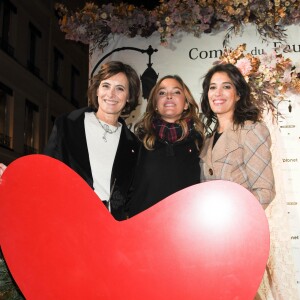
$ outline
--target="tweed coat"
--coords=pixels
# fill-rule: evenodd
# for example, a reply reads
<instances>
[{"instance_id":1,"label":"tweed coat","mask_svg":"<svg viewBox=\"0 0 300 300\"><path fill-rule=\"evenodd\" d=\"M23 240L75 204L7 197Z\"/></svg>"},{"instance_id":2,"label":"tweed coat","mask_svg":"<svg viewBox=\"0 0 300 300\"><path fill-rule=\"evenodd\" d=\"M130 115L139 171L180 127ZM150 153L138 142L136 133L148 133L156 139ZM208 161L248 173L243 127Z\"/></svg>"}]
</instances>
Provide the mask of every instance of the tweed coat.
<instances>
[{"instance_id":1,"label":"tweed coat","mask_svg":"<svg viewBox=\"0 0 300 300\"><path fill-rule=\"evenodd\" d=\"M201 182L216 180L226 180L238 183L249 190L260 202L264 208L272 201L275 196L275 190L274 177L272 167L272 160L270 148L271 146L271 139L269 131L266 125L261 122L254 123L250 121L246 121L243 127L239 126L236 129L230 128L224 131L213 148L213 142L214 134L206 139L205 143L200 155Z\"/></svg>"}]
</instances>

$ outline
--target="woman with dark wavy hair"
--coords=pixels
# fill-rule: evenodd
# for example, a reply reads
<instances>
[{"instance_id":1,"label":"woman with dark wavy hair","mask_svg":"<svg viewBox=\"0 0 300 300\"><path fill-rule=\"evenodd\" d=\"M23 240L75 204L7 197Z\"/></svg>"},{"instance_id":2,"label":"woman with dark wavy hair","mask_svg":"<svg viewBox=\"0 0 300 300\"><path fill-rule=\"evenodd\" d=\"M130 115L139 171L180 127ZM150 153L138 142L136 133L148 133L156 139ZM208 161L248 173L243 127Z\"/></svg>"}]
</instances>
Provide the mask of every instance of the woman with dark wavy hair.
<instances>
[{"instance_id":1,"label":"woman with dark wavy hair","mask_svg":"<svg viewBox=\"0 0 300 300\"><path fill-rule=\"evenodd\" d=\"M207 181L219 179L232 181L240 184L252 192L265 208L273 199L275 195L275 187L272 166L272 161L270 149L271 145L271 139L269 131L267 127L262 121L262 116L260 110L251 102L251 89L239 69L231 64L220 64L211 68L204 77L201 105L207 137L200 156L201 176L201 181Z\"/></svg>"},{"instance_id":2,"label":"woman with dark wavy hair","mask_svg":"<svg viewBox=\"0 0 300 300\"><path fill-rule=\"evenodd\" d=\"M128 206L128 216L130 217L148 208L168 196L180 190L189 186L200 182L200 178L199 155L203 140L203 125L199 117L198 106L189 89L180 77L176 75L167 75L159 80L150 93L146 110L142 118L135 126L135 132L141 143L141 147L136 171Z\"/></svg>"}]
</instances>

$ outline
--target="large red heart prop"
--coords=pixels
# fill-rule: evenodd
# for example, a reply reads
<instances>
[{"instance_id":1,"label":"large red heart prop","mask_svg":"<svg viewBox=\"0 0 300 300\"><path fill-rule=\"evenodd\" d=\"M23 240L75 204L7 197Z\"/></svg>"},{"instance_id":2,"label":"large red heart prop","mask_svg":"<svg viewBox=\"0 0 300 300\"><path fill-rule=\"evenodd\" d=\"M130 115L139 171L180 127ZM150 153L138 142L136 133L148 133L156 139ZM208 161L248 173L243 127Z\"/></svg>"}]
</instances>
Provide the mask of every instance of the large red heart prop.
<instances>
[{"instance_id":1,"label":"large red heart prop","mask_svg":"<svg viewBox=\"0 0 300 300\"><path fill-rule=\"evenodd\" d=\"M268 256L269 246L269 237L268 224L263 210L252 194L237 184L223 181L217 181L195 185L180 191L140 214L128 220L120 222L114 220L96 195L78 175L59 161L42 155L32 155L18 159L9 166L3 175L0 187L0 242L3 253L10 270L26 299L181 299L224 299L253 299L262 277Z\"/></svg>"}]
</instances>

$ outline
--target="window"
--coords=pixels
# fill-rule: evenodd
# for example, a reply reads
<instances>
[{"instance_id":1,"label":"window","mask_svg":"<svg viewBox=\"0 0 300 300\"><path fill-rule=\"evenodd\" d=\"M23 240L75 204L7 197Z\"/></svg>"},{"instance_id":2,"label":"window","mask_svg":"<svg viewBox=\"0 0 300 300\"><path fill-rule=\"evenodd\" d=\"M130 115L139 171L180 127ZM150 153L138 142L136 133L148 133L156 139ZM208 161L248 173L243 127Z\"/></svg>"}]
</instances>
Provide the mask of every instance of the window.
<instances>
[{"instance_id":1,"label":"window","mask_svg":"<svg viewBox=\"0 0 300 300\"><path fill-rule=\"evenodd\" d=\"M6 0L2 0L0 3L1 25L0 23L1 28L0 47L4 51L11 56L14 56L14 49L12 45L13 41L13 27L15 23L14 20L14 16L17 12L16 8L10 1Z\"/></svg>"},{"instance_id":2,"label":"window","mask_svg":"<svg viewBox=\"0 0 300 300\"><path fill-rule=\"evenodd\" d=\"M58 50L55 47L54 49L54 55L53 74L53 87L58 93L62 94L62 80L63 76L62 71L62 65L64 57L62 53Z\"/></svg>"},{"instance_id":3,"label":"window","mask_svg":"<svg viewBox=\"0 0 300 300\"><path fill-rule=\"evenodd\" d=\"M40 75L40 71L38 67L37 68L38 56L40 52L41 54L41 49L38 48L42 45L40 40L42 36L40 31L33 25L30 22L29 25L29 58L27 64L29 70L34 74L39 77Z\"/></svg>"},{"instance_id":4,"label":"window","mask_svg":"<svg viewBox=\"0 0 300 300\"><path fill-rule=\"evenodd\" d=\"M34 154L39 152L39 110L38 106L27 100L26 99L25 110L25 114L24 135L24 154Z\"/></svg>"},{"instance_id":5,"label":"window","mask_svg":"<svg viewBox=\"0 0 300 300\"><path fill-rule=\"evenodd\" d=\"M12 127L13 121L13 94L12 90L0 82L0 146L12 149L12 139L13 125Z\"/></svg>"},{"instance_id":6,"label":"window","mask_svg":"<svg viewBox=\"0 0 300 300\"><path fill-rule=\"evenodd\" d=\"M80 72L73 66L72 65L71 72L71 102L74 106L78 107L79 105L79 101L78 103L79 97L79 91L80 83L79 85L80 76Z\"/></svg>"}]
</instances>

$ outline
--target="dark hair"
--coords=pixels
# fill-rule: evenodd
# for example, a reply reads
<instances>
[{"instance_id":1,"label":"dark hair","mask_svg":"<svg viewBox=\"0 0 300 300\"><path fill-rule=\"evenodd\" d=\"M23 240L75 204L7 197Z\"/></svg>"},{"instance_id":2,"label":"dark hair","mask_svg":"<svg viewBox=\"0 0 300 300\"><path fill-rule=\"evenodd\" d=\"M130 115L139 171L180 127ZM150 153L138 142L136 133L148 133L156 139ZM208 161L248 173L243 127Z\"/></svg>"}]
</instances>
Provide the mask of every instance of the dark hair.
<instances>
[{"instance_id":1,"label":"dark hair","mask_svg":"<svg viewBox=\"0 0 300 300\"><path fill-rule=\"evenodd\" d=\"M240 98L236 103L233 117L233 121L234 125L242 125L243 127L245 121L248 120L255 122L259 121L261 118L261 113L258 107L254 105L251 99L251 89L249 85L238 68L232 64L218 64L211 68L204 77L204 80L202 85L203 89L201 100L201 107L202 113L204 117L204 125L207 132L211 131L210 126L212 123L216 123L215 130L217 126L217 117L211 109L209 104L208 93L211 79L214 74L218 72L222 72L226 73L233 83Z\"/></svg>"},{"instance_id":2,"label":"dark hair","mask_svg":"<svg viewBox=\"0 0 300 300\"><path fill-rule=\"evenodd\" d=\"M179 140L181 140L186 136L188 129L187 120L189 119L193 120L195 129L203 138L203 125L199 117L199 107L191 93L189 89L181 78L177 75L167 75L158 80L158 81L152 89L150 93L145 113L140 121L136 123L134 128L135 132L138 137L143 143L146 149L150 150L154 148L156 137L153 127L152 123L155 118L160 116L156 109L157 105L157 93L163 80L168 79L175 79L181 86L187 102L188 104L188 109L183 111L179 120L176 121L176 123L180 124L183 129L182 135ZM196 142L198 149L200 149L203 144Z\"/></svg>"},{"instance_id":3,"label":"dark hair","mask_svg":"<svg viewBox=\"0 0 300 300\"><path fill-rule=\"evenodd\" d=\"M119 73L124 73L128 80L129 84L129 98L124 109L123 113L130 113L137 106L140 93L140 80L135 70L130 66L119 61L112 61L102 64L99 72L94 76L90 79L90 85L87 92L89 104L90 108L91 106L96 112L99 106L98 102L97 91L101 81L105 80Z\"/></svg>"}]
</instances>

